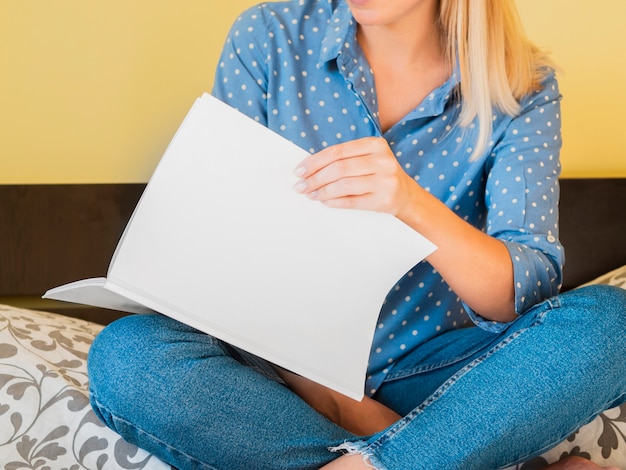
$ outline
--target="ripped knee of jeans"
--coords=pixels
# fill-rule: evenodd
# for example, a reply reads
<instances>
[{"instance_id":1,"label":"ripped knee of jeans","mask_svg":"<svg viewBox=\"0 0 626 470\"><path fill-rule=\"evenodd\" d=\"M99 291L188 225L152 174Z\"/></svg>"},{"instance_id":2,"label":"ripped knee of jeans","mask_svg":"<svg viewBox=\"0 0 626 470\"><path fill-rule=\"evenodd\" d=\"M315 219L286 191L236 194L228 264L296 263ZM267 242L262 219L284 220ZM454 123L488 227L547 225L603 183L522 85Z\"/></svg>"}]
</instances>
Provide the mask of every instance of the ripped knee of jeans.
<instances>
[{"instance_id":1,"label":"ripped knee of jeans","mask_svg":"<svg viewBox=\"0 0 626 470\"><path fill-rule=\"evenodd\" d=\"M332 447L328 450L332 452L341 452L347 455L361 455L364 463L367 467L377 470L387 470L380 462L379 463L367 443L363 441L357 441L355 442L345 442L338 446Z\"/></svg>"}]
</instances>

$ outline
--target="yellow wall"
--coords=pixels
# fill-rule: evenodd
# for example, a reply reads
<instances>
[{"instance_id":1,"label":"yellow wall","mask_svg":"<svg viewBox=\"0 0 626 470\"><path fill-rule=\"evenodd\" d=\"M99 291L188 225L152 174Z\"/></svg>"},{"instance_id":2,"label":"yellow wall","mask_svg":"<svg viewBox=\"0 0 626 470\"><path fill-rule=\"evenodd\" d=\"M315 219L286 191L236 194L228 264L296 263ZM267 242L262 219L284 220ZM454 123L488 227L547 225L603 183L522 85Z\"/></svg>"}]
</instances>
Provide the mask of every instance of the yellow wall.
<instances>
[{"instance_id":1,"label":"yellow wall","mask_svg":"<svg viewBox=\"0 0 626 470\"><path fill-rule=\"evenodd\" d=\"M146 181L193 99L210 88L218 54L229 26L239 12L257 0L0 0L0 184L27 183L85 183ZM565 147L563 152L564 176L626 176L626 144L623 113L626 108L626 42L623 38L626 21L626 3L622 0L603 0L602 5L568 0L519 0L518 4L529 35L538 43L549 48L564 70L561 80L563 95Z\"/></svg>"},{"instance_id":2,"label":"yellow wall","mask_svg":"<svg viewBox=\"0 0 626 470\"><path fill-rule=\"evenodd\" d=\"M601 2L566 0L518 0L517 4L529 36L539 45L547 48L564 71L560 76L560 85L563 96L563 131L564 143L562 155L563 176L570 177L626 176L626 139L624 139L626 123L626 69L626 0L605 0Z\"/></svg>"},{"instance_id":3,"label":"yellow wall","mask_svg":"<svg viewBox=\"0 0 626 470\"><path fill-rule=\"evenodd\" d=\"M147 180L178 125L197 96L210 89L218 54L230 25L240 11L254 3L250 0L0 0L0 183L142 182Z\"/></svg>"}]
</instances>

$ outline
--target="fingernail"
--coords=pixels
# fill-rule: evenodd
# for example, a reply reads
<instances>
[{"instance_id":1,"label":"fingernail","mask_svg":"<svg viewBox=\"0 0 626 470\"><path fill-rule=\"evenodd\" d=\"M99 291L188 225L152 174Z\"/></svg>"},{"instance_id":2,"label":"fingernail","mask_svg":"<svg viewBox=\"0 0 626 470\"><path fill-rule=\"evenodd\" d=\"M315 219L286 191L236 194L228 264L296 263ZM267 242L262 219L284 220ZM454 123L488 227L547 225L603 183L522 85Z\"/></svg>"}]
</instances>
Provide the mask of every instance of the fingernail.
<instances>
[{"instance_id":1,"label":"fingernail","mask_svg":"<svg viewBox=\"0 0 626 470\"><path fill-rule=\"evenodd\" d=\"M301 193L305 191L306 189L306 184L304 181L300 180L294 185L294 189L298 192Z\"/></svg>"},{"instance_id":2,"label":"fingernail","mask_svg":"<svg viewBox=\"0 0 626 470\"><path fill-rule=\"evenodd\" d=\"M296 176L301 177L305 174L305 169L303 165L299 165L295 168L294 172Z\"/></svg>"}]
</instances>

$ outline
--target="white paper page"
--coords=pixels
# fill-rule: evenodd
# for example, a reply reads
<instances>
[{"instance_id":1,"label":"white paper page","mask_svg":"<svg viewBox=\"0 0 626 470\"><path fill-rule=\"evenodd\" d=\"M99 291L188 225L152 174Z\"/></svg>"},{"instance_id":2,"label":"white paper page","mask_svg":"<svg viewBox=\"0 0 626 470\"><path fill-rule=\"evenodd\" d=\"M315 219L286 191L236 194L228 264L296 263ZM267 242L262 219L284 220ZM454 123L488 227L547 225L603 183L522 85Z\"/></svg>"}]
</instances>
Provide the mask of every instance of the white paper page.
<instances>
[{"instance_id":1,"label":"white paper page","mask_svg":"<svg viewBox=\"0 0 626 470\"><path fill-rule=\"evenodd\" d=\"M308 153L209 95L200 97L168 148L149 183L112 262L107 278L126 296L278 364L356 398L362 397L369 351L379 311L387 293L405 272L435 249L432 244L391 216L371 212L330 209L295 192L292 188L297 179L292 171Z\"/></svg>"},{"instance_id":2,"label":"white paper page","mask_svg":"<svg viewBox=\"0 0 626 470\"><path fill-rule=\"evenodd\" d=\"M132 313L154 313L152 310L141 304L108 289L107 286L109 283L106 278L101 277L81 280L51 289L44 294L43 298L64 301L122 311Z\"/></svg>"}]
</instances>

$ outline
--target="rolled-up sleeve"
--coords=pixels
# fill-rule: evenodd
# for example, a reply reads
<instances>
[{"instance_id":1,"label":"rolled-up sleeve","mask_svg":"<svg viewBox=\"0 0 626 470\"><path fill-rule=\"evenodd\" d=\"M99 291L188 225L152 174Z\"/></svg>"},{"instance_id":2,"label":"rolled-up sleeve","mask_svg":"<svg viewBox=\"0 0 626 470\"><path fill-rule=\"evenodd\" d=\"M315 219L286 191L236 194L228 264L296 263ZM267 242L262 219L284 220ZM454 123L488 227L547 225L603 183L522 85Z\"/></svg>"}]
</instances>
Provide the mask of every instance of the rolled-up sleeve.
<instances>
[{"instance_id":1,"label":"rolled-up sleeve","mask_svg":"<svg viewBox=\"0 0 626 470\"><path fill-rule=\"evenodd\" d=\"M551 74L544 81L542 90L521 101L522 113L502 126L493 151L486 184L485 203L488 210L486 228L487 233L503 242L509 251L514 272L515 310L519 316L534 305L557 294L561 286L564 251L559 241L558 214L561 136L560 101L561 97L555 77ZM506 325L486 320L468 309L471 319L483 328L494 331L502 330Z\"/></svg>"}]
</instances>

